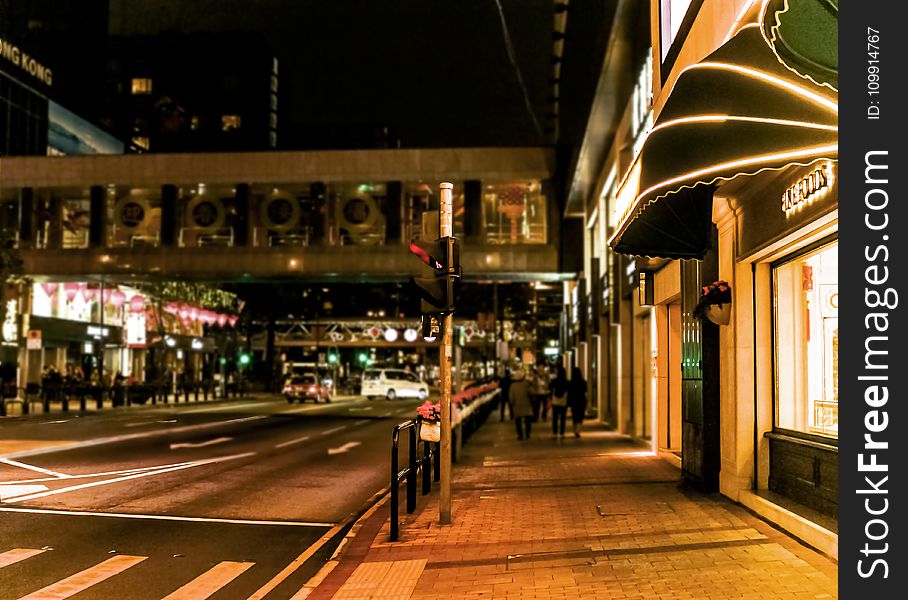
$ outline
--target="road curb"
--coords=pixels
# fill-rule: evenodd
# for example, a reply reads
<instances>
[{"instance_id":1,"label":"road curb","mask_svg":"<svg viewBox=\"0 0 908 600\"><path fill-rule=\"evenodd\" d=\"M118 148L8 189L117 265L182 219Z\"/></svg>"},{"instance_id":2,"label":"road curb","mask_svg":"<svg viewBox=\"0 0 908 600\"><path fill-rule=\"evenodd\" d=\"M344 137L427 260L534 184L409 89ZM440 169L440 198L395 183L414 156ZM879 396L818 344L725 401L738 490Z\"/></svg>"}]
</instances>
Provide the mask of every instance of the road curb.
<instances>
[{"instance_id":1,"label":"road curb","mask_svg":"<svg viewBox=\"0 0 908 600\"><path fill-rule=\"evenodd\" d=\"M290 600L303 600L318 590L324 593L326 598L330 598L349 576L343 577L343 581L335 581L329 588L319 589L339 565L344 562L341 557L347 550L349 545L362 533L367 536L372 535L367 541L363 539L367 551L375 538L381 530L380 526L373 531L362 532L363 528L389 500L388 488L384 488L375 494L364 506L368 506L356 520L326 563ZM351 557L355 563L353 570L362 561L362 557ZM381 523L384 523L385 516L381 514Z\"/></svg>"}]
</instances>

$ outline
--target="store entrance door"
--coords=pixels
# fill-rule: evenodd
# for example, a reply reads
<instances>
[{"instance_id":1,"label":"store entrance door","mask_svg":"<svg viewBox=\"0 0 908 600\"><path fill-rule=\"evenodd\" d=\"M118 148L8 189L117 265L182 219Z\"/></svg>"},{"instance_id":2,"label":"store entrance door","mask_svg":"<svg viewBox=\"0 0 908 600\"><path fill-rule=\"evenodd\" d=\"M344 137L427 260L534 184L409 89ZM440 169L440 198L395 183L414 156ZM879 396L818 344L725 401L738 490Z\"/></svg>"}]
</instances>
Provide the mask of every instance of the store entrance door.
<instances>
[{"instance_id":1,"label":"store entrance door","mask_svg":"<svg viewBox=\"0 0 908 600\"><path fill-rule=\"evenodd\" d=\"M711 250L702 261L684 260L681 264L681 325L682 341L681 345L682 409L682 474L684 478L705 491L718 491L720 461L719 398L719 326L702 322L692 314L699 300L701 287L716 280L718 271L717 254L715 250Z\"/></svg>"}]
</instances>

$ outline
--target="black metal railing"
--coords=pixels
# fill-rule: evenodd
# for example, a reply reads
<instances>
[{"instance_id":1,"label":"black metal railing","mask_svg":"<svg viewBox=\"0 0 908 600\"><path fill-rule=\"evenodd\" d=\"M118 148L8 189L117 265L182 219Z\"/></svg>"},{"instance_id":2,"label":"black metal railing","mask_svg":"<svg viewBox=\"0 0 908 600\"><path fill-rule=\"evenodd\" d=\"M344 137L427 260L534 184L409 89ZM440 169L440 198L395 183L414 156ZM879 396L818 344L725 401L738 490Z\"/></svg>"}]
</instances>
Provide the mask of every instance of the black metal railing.
<instances>
[{"instance_id":1,"label":"black metal railing","mask_svg":"<svg viewBox=\"0 0 908 600\"><path fill-rule=\"evenodd\" d=\"M415 418L394 426L392 433L390 497L390 541L397 541L399 536L399 489L401 481L406 480L406 491L407 495L406 508L407 513L411 513L416 509L417 479L420 471L422 475L422 494L427 496L431 491L432 470L434 473L434 481L440 481L440 460L439 443L421 441L418 435L421 419ZM399 467L400 435L405 429L408 433L408 465L402 471ZM422 457L418 458L418 446L421 442L423 447Z\"/></svg>"}]
</instances>

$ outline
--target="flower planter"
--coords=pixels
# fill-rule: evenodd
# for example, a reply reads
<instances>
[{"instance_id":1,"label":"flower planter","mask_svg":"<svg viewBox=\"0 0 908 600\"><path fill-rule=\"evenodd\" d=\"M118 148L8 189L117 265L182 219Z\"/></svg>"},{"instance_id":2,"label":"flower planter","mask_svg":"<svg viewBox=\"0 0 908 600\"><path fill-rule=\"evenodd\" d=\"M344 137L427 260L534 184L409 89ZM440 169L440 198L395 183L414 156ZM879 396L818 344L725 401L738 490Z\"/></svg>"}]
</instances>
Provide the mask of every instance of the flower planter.
<instances>
[{"instance_id":1,"label":"flower planter","mask_svg":"<svg viewBox=\"0 0 908 600\"><path fill-rule=\"evenodd\" d=\"M422 422L421 421L419 434L422 441L431 442L440 442L441 432L441 428L440 423Z\"/></svg>"},{"instance_id":2,"label":"flower planter","mask_svg":"<svg viewBox=\"0 0 908 600\"><path fill-rule=\"evenodd\" d=\"M712 304L707 307L706 312L706 316L709 321L717 325L726 325L730 322L731 308L731 303L724 303L722 304Z\"/></svg>"}]
</instances>

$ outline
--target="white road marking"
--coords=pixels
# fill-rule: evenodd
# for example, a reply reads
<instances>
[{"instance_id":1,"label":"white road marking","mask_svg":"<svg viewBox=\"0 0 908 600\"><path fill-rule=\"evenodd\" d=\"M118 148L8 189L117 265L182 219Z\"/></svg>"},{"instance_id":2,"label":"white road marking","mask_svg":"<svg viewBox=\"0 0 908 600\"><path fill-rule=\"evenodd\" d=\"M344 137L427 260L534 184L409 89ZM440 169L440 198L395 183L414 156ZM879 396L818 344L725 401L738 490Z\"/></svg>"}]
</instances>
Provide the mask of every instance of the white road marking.
<instances>
[{"instance_id":1,"label":"white road marking","mask_svg":"<svg viewBox=\"0 0 908 600\"><path fill-rule=\"evenodd\" d=\"M135 427L153 425L157 423L175 423L178 421L175 419L168 420L162 420L146 421L134 423L125 424L125 427Z\"/></svg>"},{"instance_id":2,"label":"white road marking","mask_svg":"<svg viewBox=\"0 0 908 600\"><path fill-rule=\"evenodd\" d=\"M244 562L222 561L201 575L167 596L162 600L201 600L209 597L224 587L255 564L254 562Z\"/></svg>"},{"instance_id":3,"label":"white road marking","mask_svg":"<svg viewBox=\"0 0 908 600\"><path fill-rule=\"evenodd\" d=\"M261 600L291 575L339 532L352 518L348 518L345 522L335 525L318 540L309 547L273 578L248 598L247 600Z\"/></svg>"},{"instance_id":4,"label":"white road marking","mask_svg":"<svg viewBox=\"0 0 908 600\"><path fill-rule=\"evenodd\" d=\"M366 420L361 420L354 423L353 425L356 426L363 425L371 422L371 420L369 419L364 419Z\"/></svg>"},{"instance_id":5,"label":"white road marking","mask_svg":"<svg viewBox=\"0 0 908 600\"><path fill-rule=\"evenodd\" d=\"M192 517L168 515L157 515L79 511L70 511L66 510L8 507L0 507L0 512L4 512L74 516L101 517L184 522L219 523L249 525L287 526L306 527L334 527L336 523L293 521L252 520L205 517Z\"/></svg>"},{"instance_id":6,"label":"white road marking","mask_svg":"<svg viewBox=\"0 0 908 600\"><path fill-rule=\"evenodd\" d=\"M366 406L364 407L353 407L349 408L349 411L353 412L360 411L369 411L373 410L374 406Z\"/></svg>"},{"instance_id":7,"label":"white road marking","mask_svg":"<svg viewBox=\"0 0 908 600\"><path fill-rule=\"evenodd\" d=\"M67 420L59 420L43 422L40 424L60 424L65 423L70 421L70 419L65 419Z\"/></svg>"},{"instance_id":8,"label":"white road marking","mask_svg":"<svg viewBox=\"0 0 908 600\"><path fill-rule=\"evenodd\" d=\"M88 478L139 472L190 464L192 461L183 461L183 462L128 469L112 471L73 475L66 476L66 479ZM60 478L40 478L12 481L0 482L0 485L6 485L36 483L50 481L58 481Z\"/></svg>"},{"instance_id":9,"label":"white road marking","mask_svg":"<svg viewBox=\"0 0 908 600\"><path fill-rule=\"evenodd\" d=\"M343 406L343 403L332 403L330 404L326 404L307 406L279 411L279 414L297 414L325 410L338 407L339 406Z\"/></svg>"},{"instance_id":10,"label":"white road marking","mask_svg":"<svg viewBox=\"0 0 908 600\"><path fill-rule=\"evenodd\" d=\"M132 474L107 480L85 483L77 485L11 498L3 501L5 503L15 503L79 490L94 487L116 483L124 481L181 470L251 456L256 452L245 453L196 461L187 464L161 469Z\"/></svg>"},{"instance_id":11,"label":"white road marking","mask_svg":"<svg viewBox=\"0 0 908 600\"><path fill-rule=\"evenodd\" d=\"M281 443L276 445L275 448L282 448L299 443L309 440L311 436L304 436L299 438Z\"/></svg>"},{"instance_id":12,"label":"white road marking","mask_svg":"<svg viewBox=\"0 0 908 600\"><path fill-rule=\"evenodd\" d=\"M341 426L327 430L321 432L323 436L324 435L329 435L343 430L347 428L346 424L345 426Z\"/></svg>"},{"instance_id":13,"label":"white road marking","mask_svg":"<svg viewBox=\"0 0 908 600\"><path fill-rule=\"evenodd\" d=\"M3 501L7 498L12 498L23 495L30 494L47 490L47 486L38 484L31 484L27 485L21 484L19 485L0 485L0 501Z\"/></svg>"},{"instance_id":14,"label":"white road marking","mask_svg":"<svg viewBox=\"0 0 908 600\"><path fill-rule=\"evenodd\" d=\"M252 421L269 418L269 414L252 416L213 422L157 430L153 431L128 434L86 440L65 445L41 448L8 454L0 459L19 458L46 454L133 440L203 430L230 424Z\"/></svg>"},{"instance_id":15,"label":"white road marking","mask_svg":"<svg viewBox=\"0 0 908 600\"><path fill-rule=\"evenodd\" d=\"M61 473L40 467L23 463L13 460L4 458L0 458L0 463L4 463L13 466L46 474L59 478L68 478L66 474Z\"/></svg>"},{"instance_id":16,"label":"white road marking","mask_svg":"<svg viewBox=\"0 0 908 600\"><path fill-rule=\"evenodd\" d=\"M348 442L339 447L335 448L328 449L328 454L333 455L341 453L346 453L351 449L362 444L358 441L351 441L353 442Z\"/></svg>"},{"instance_id":17,"label":"white road marking","mask_svg":"<svg viewBox=\"0 0 908 600\"><path fill-rule=\"evenodd\" d=\"M39 590L20 599L21 600L56 600L68 598L126 570L148 558L144 556L117 555L98 564Z\"/></svg>"},{"instance_id":18,"label":"white road marking","mask_svg":"<svg viewBox=\"0 0 908 600\"><path fill-rule=\"evenodd\" d=\"M220 437L213 439L196 443L178 443L170 444L169 448L172 450L183 448L201 448L231 441L235 438L229 437Z\"/></svg>"},{"instance_id":19,"label":"white road marking","mask_svg":"<svg viewBox=\"0 0 908 600\"><path fill-rule=\"evenodd\" d=\"M0 568L7 566L43 553L46 550L40 549L29 549L17 548L6 552L0 553Z\"/></svg>"},{"instance_id":20,"label":"white road marking","mask_svg":"<svg viewBox=\"0 0 908 600\"><path fill-rule=\"evenodd\" d=\"M242 408L257 407L262 407L266 405L275 403L276 401L270 402L249 402L245 403L219 406L202 408L180 411L179 414L191 414L226 411Z\"/></svg>"}]
</instances>

